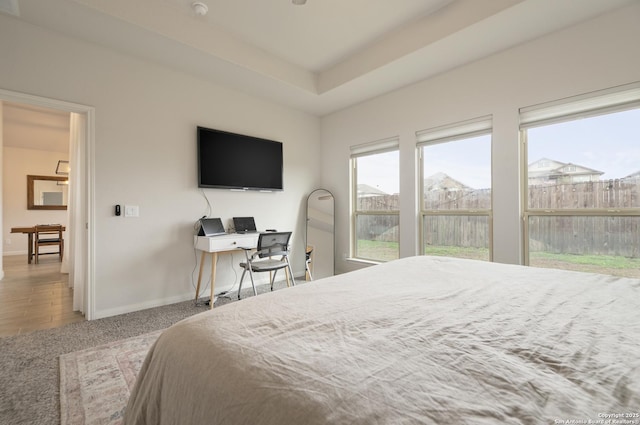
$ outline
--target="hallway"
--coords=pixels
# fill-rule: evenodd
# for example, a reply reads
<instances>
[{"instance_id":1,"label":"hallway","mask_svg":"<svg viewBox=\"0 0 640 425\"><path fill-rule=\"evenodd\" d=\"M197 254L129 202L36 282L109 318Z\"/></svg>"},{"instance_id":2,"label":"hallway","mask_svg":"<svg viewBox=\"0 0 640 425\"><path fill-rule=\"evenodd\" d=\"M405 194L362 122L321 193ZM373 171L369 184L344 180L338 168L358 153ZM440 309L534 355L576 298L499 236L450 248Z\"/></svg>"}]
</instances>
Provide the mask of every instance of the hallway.
<instances>
[{"instance_id":1,"label":"hallway","mask_svg":"<svg viewBox=\"0 0 640 425\"><path fill-rule=\"evenodd\" d=\"M0 337L22 334L41 329L47 329L85 320L81 313L72 311L73 292L67 285L69 275L60 273L60 263L56 256L41 259L39 264L28 264L25 255L3 256L3 261L5 276L0 282Z\"/></svg>"}]
</instances>

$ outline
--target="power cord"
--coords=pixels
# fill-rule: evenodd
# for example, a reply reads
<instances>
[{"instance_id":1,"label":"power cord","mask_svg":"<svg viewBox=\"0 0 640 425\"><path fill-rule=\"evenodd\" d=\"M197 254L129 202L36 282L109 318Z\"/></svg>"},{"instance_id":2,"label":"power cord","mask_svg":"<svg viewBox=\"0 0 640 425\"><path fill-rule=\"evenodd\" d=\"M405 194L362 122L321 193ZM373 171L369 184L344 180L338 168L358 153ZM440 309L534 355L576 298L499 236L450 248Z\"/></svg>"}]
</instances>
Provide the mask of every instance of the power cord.
<instances>
[{"instance_id":1,"label":"power cord","mask_svg":"<svg viewBox=\"0 0 640 425\"><path fill-rule=\"evenodd\" d=\"M196 270L198 266L198 251L196 247L196 240L194 236L194 242L193 248L194 254L194 265L191 274L191 284L194 291L195 291L197 287L194 281L194 275ZM211 282L210 276L208 280L205 285L205 286L200 288L202 292L198 292L193 303L197 307L204 304L199 303L200 293L205 293ZM200 220L202 219L199 219L194 222L193 227L194 231L194 235L196 237L201 227ZM201 217L206 219L206 216Z\"/></svg>"},{"instance_id":2,"label":"power cord","mask_svg":"<svg viewBox=\"0 0 640 425\"><path fill-rule=\"evenodd\" d=\"M194 281L194 275L196 270L198 266L198 258L197 253L198 251L194 244L194 266L191 273L191 284L194 291L196 290L196 285ZM202 292L196 293L195 301L193 302L196 307L204 305L198 302L200 297L200 293L206 293L206 289L210 286L211 279L209 278L204 287L200 288Z\"/></svg>"},{"instance_id":3,"label":"power cord","mask_svg":"<svg viewBox=\"0 0 640 425\"><path fill-rule=\"evenodd\" d=\"M212 213L212 207L210 202L204 191L204 189L201 189L201 193L204 198L205 199L207 204L207 208L203 217L204 218L211 215Z\"/></svg>"},{"instance_id":4,"label":"power cord","mask_svg":"<svg viewBox=\"0 0 640 425\"><path fill-rule=\"evenodd\" d=\"M231 260L231 269L233 270L234 274L234 282L231 288L227 290L220 293L219 296L223 296L226 298L230 298L230 296L227 296L228 293L233 291L238 283L238 274L236 268L234 267L235 261L234 257L234 253L232 252L230 256Z\"/></svg>"},{"instance_id":5,"label":"power cord","mask_svg":"<svg viewBox=\"0 0 640 425\"><path fill-rule=\"evenodd\" d=\"M230 253L231 268L234 273L234 282L231 288L221 292L218 295L214 294L214 298L213 302L215 302L215 298L220 297L231 298L228 294L234 290L238 284L238 272L234 266L235 262L234 253ZM194 266L191 273L191 284L194 291L196 290L195 275L196 270L198 267L198 261L197 250L194 243ZM194 306L198 307L199 306L206 305L207 301L200 303L198 301L200 298L200 293L205 294L211 283L211 278L210 276L204 287L201 287L201 291L196 295L194 302ZM218 256L216 263L216 267L218 266L219 258ZM210 300L207 302L212 302Z\"/></svg>"}]
</instances>

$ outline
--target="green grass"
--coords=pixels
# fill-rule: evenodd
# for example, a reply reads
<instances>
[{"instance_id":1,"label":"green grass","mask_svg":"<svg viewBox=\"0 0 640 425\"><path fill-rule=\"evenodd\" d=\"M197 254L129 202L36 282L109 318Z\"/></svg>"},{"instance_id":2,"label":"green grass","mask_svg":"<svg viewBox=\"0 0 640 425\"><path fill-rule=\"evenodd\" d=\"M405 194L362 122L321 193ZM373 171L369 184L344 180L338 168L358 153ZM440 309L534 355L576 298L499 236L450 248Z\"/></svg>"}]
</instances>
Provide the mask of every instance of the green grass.
<instances>
[{"instance_id":1,"label":"green grass","mask_svg":"<svg viewBox=\"0 0 640 425\"><path fill-rule=\"evenodd\" d=\"M534 267L553 268L598 273L627 277L640 278L640 258L632 258L608 255L583 255L541 252L531 252L529 264ZM399 258L399 242L388 242L365 240L358 240L356 255L358 258L384 262ZM426 255L443 256L483 260L489 260L489 251L485 248L476 248L449 246L425 246L422 254Z\"/></svg>"},{"instance_id":2,"label":"green grass","mask_svg":"<svg viewBox=\"0 0 640 425\"><path fill-rule=\"evenodd\" d=\"M366 240L358 240L356 256L359 258L380 261L388 261L399 258L399 246L398 242L390 242ZM427 255L442 256L485 260L489 260L489 251L485 248L470 248L450 246L426 246L423 254Z\"/></svg>"},{"instance_id":3,"label":"green grass","mask_svg":"<svg viewBox=\"0 0 640 425\"><path fill-rule=\"evenodd\" d=\"M545 260L557 261L567 263L579 265L589 265L597 267L616 269L629 269L640 268L640 258L630 258L621 256L599 255L561 254L563 253L537 252L532 252L530 255L530 261Z\"/></svg>"},{"instance_id":4,"label":"green grass","mask_svg":"<svg viewBox=\"0 0 640 425\"><path fill-rule=\"evenodd\" d=\"M640 258L629 258L620 256L600 255L590 255L560 254L545 252L532 252L530 256L529 264L535 267L552 268L605 274L617 276L636 278L640 278Z\"/></svg>"},{"instance_id":5,"label":"green grass","mask_svg":"<svg viewBox=\"0 0 640 425\"><path fill-rule=\"evenodd\" d=\"M484 260L489 260L489 250L486 248L460 247L456 246L438 246L426 245L423 252L424 255L443 256L447 256L461 258Z\"/></svg>"},{"instance_id":6,"label":"green grass","mask_svg":"<svg viewBox=\"0 0 640 425\"><path fill-rule=\"evenodd\" d=\"M370 240L357 240L356 257L358 258L379 261L390 261L399 258L399 243L397 242L374 241Z\"/></svg>"}]
</instances>

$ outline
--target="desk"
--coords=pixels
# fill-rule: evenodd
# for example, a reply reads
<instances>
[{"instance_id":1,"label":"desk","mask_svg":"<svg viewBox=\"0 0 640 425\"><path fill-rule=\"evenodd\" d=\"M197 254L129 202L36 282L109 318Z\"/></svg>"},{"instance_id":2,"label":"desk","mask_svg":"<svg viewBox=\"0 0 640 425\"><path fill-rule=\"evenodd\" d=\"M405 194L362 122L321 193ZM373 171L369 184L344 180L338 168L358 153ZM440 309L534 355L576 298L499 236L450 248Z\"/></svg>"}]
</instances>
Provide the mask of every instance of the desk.
<instances>
[{"instance_id":1,"label":"desk","mask_svg":"<svg viewBox=\"0 0 640 425\"><path fill-rule=\"evenodd\" d=\"M208 253L211 258L211 288L210 309L213 309L214 293L216 269L217 257L219 253L228 253L236 251L243 247L256 247L260 233L235 234L230 234L214 236L197 236L195 247L201 251L201 260L196 290L195 300L197 303L202 278L203 268Z\"/></svg>"},{"instance_id":2,"label":"desk","mask_svg":"<svg viewBox=\"0 0 640 425\"><path fill-rule=\"evenodd\" d=\"M28 234L28 264L31 264L34 250L34 244L33 237L35 233L35 226L31 226L29 227L15 227L11 229L11 233L19 233ZM66 230L65 226L62 226L62 231Z\"/></svg>"}]
</instances>

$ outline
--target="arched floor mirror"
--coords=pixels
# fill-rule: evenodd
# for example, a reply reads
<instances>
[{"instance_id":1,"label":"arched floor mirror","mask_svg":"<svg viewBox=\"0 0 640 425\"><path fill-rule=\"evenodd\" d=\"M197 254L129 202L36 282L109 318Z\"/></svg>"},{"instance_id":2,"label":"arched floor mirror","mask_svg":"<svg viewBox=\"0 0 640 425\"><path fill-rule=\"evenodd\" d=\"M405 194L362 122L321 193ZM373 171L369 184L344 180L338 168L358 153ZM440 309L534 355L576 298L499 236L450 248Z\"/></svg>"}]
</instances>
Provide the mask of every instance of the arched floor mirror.
<instances>
[{"instance_id":1,"label":"arched floor mirror","mask_svg":"<svg viewBox=\"0 0 640 425\"><path fill-rule=\"evenodd\" d=\"M307 272L306 275L307 280L317 279L334 275L335 268L334 253L335 252L334 245L334 217L335 211L334 198L331 192L325 189L316 189L307 197L306 244Z\"/></svg>"}]
</instances>

